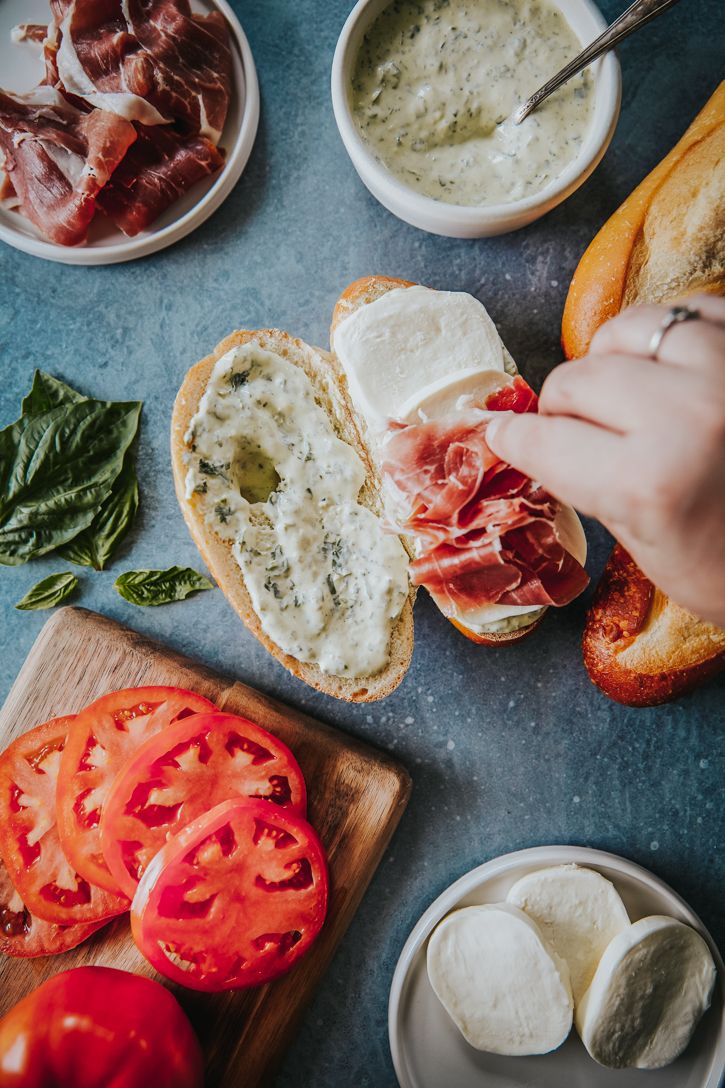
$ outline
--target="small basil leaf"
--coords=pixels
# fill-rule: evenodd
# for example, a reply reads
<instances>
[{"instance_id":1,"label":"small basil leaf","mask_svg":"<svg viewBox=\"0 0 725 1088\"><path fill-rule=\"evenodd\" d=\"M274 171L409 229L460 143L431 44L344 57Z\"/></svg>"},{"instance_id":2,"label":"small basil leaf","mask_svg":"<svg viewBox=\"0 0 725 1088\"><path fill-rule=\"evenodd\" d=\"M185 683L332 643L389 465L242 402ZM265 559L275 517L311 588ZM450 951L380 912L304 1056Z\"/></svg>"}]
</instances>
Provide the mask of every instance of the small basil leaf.
<instances>
[{"instance_id":1,"label":"small basil leaf","mask_svg":"<svg viewBox=\"0 0 725 1088\"><path fill-rule=\"evenodd\" d=\"M214 588L211 582L205 577L192 569L175 566L165 570L146 570L130 571L119 576L114 584L119 594L130 603L141 606L157 606L181 600L195 592Z\"/></svg>"},{"instance_id":2,"label":"small basil leaf","mask_svg":"<svg viewBox=\"0 0 725 1088\"><path fill-rule=\"evenodd\" d=\"M0 432L0 564L17 565L65 544L90 524L121 470L125 455L137 431L141 407L140 402L118 403L85 400L71 405L61 405L39 415L25 416Z\"/></svg>"},{"instance_id":3,"label":"small basil leaf","mask_svg":"<svg viewBox=\"0 0 725 1088\"><path fill-rule=\"evenodd\" d=\"M51 575L42 580L32 587L15 606L18 610L39 610L52 608L67 599L74 591L78 584L78 577L70 571Z\"/></svg>"},{"instance_id":4,"label":"small basil leaf","mask_svg":"<svg viewBox=\"0 0 725 1088\"><path fill-rule=\"evenodd\" d=\"M38 415L65 404L78 403L88 399L67 384L40 370L34 372L33 384L30 391L23 400L21 406L21 414L25 416Z\"/></svg>"},{"instance_id":5,"label":"small basil leaf","mask_svg":"<svg viewBox=\"0 0 725 1088\"><path fill-rule=\"evenodd\" d=\"M117 546L128 531L132 524L138 509L139 498L138 483L130 450L126 456L121 472L114 482L110 493L102 504L90 525L68 543L59 548L59 554L71 562L101 570L105 568Z\"/></svg>"}]
</instances>

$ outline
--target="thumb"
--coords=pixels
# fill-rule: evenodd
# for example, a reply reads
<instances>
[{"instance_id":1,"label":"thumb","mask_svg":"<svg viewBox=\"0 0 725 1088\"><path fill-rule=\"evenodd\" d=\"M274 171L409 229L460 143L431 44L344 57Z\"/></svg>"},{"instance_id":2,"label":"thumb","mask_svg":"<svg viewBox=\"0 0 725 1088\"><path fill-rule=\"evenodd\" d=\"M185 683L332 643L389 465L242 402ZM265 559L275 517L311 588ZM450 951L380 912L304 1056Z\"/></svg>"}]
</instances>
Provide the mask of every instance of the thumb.
<instances>
[{"instance_id":1,"label":"thumb","mask_svg":"<svg viewBox=\"0 0 725 1088\"><path fill-rule=\"evenodd\" d=\"M512 424L515 429L517 418L513 412L500 412L487 424L485 438L487 444L494 454L504 461L510 462L511 444L510 440Z\"/></svg>"}]
</instances>

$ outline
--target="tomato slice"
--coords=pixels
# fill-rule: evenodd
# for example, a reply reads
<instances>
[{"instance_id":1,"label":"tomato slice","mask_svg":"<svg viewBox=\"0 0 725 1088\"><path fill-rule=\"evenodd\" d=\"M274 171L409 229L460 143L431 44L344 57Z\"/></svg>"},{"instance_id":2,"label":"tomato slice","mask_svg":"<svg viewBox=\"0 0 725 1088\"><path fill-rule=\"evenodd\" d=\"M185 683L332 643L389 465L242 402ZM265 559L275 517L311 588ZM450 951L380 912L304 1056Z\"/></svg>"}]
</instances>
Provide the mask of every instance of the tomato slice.
<instances>
[{"instance_id":1,"label":"tomato slice","mask_svg":"<svg viewBox=\"0 0 725 1088\"><path fill-rule=\"evenodd\" d=\"M28 910L40 919L63 925L97 922L129 910L129 900L98 888L78 874L68 860L61 846L56 823L56 789L60 764L67 734L75 719L71 716L51 720L21 735L0 756L0 851L10 878Z\"/></svg>"},{"instance_id":2,"label":"tomato slice","mask_svg":"<svg viewBox=\"0 0 725 1088\"><path fill-rule=\"evenodd\" d=\"M59 925L39 919L29 911L13 884L4 863L0 859L0 952L9 956L26 958L58 954L75 947L107 922L102 921L87 924Z\"/></svg>"},{"instance_id":3,"label":"tomato slice","mask_svg":"<svg viewBox=\"0 0 725 1088\"><path fill-rule=\"evenodd\" d=\"M306 811L306 789L303 775L292 753L281 741L248 719L236 715L215 713L193 715L175 723L146 741L115 778L106 799L101 820L101 844L105 860L118 886L132 899L141 876L149 862L171 835L219 803L239 796L265 799L304 816Z\"/></svg>"},{"instance_id":4,"label":"tomato slice","mask_svg":"<svg viewBox=\"0 0 725 1088\"><path fill-rule=\"evenodd\" d=\"M322 928L327 908L328 881L324 850L313 828L302 817L264 801L236 799L222 803L177 833L152 859L141 880L132 904L132 931L139 949L157 970L170 979L194 990L215 991L261 985L288 971L308 949Z\"/></svg>"},{"instance_id":5,"label":"tomato slice","mask_svg":"<svg viewBox=\"0 0 725 1088\"><path fill-rule=\"evenodd\" d=\"M122 891L109 871L102 854L100 828L102 811L114 777L145 741L174 722L193 713L213 711L217 708L207 699L180 688L154 686L119 690L103 696L86 707L77 715L71 726L61 760L57 794L57 821L63 850L79 874L86 880L115 893Z\"/></svg>"}]
</instances>

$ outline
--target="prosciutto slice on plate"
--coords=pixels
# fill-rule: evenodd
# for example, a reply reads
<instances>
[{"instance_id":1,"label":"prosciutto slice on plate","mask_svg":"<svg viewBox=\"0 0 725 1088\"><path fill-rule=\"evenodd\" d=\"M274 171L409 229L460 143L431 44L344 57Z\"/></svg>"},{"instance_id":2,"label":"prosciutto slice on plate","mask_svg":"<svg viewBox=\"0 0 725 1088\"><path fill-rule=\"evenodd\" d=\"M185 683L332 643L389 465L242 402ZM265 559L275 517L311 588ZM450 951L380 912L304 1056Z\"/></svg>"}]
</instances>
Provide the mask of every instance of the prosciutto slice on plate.
<instances>
[{"instance_id":1,"label":"prosciutto slice on plate","mask_svg":"<svg viewBox=\"0 0 725 1088\"><path fill-rule=\"evenodd\" d=\"M218 11L206 16L192 14L188 0L50 0L58 36L57 71L64 90L100 108L112 110L128 120L151 126L179 122L187 132L202 134L216 144L220 138L231 95L232 61L227 25Z\"/></svg>"},{"instance_id":2,"label":"prosciutto slice on plate","mask_svg":"<svg viewBox=\"0 0 725 1088\"><path fill-rule=\"evenodd\" d=\"M27 42L31 42L35 44L42 44L46 37L48 28L46 24L25 23L17 25L12 31L11 34L12 41L16 43Z\"/></svg>"},{"instance_id":3,"label":"prosciutto slice on plate","mask_svg":"<svg viewBox=\"0 0 725 1088\"><path fill-rule=\"evenodd\" d=\"M418 555L411 565L412 582L427 588L444 614L462 617L488 604L524 606L566 605L589 583L585 570L560 542L555 521L561 505L531 479L500 460L486 445L485 434L492 410L536 411L536 396L519 376L510 386L491 395L484 410L474 409L439 420L392 426L385 444L383 470L390 511L395 515L395 530L415 537Z\"/></svg>"},{"instance_id":4,"label":"prosciutto slice on plate","mask_svg":"<svg viewBox=\"0 0 725 1088\"><path fill-rule=\"evenodd\" d=\"M85 242L89 225L94 214L97 196L136 138L134 126L116 114L97 109L84 112L74 107L53 87L41 85L27 95L13 95L0 91L0 146L6 178L2 190L4 198L14 193L17 206L49 240L68 247Z\"/></svg>"},{"instance_id":5,"label":"prosciutto slice on plate","mask_svg":"<svg viewBox=\"0 0 725 1088\"><path fill-rule=\"evenodd\" d=\"M181 136L167 127L152 127L136 124L138 138L99 197L98 206L126 235L133 236L148 228L159 215L200 179L216 171L223 163L223 155L209 140L201 136Z\"/></svg>"}]
</instances>

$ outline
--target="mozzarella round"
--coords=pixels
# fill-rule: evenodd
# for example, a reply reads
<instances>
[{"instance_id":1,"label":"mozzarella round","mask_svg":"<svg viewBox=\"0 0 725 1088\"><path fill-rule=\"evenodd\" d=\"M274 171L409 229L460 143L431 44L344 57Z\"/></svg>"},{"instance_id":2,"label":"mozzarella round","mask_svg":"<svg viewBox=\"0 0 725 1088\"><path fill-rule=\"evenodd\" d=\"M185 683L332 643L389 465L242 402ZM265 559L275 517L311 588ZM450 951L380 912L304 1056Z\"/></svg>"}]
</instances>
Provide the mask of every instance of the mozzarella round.
<instances>
[{"instance_id":1,"label":"mozzarella round","mask_svg":"<svg viewBox=\"0 0 725 1088\"><path fill-rule=\"evenodd\" d=\"M614 938L604 953L590 986L577 1007L576 1016L577 1029L588 1052L599 1064L612 1068L656 1069L672 1063L687 1046L702 1015L710 1005L716 977L716 968L706 942L694 929L670 917L652 916L640 920Z\"/></svg>"},{"instance_id":2,"label":"mozzarella round","mask_svg":"<svg viewBox=\"0 0 725 1088\"><path fill-rule=\"evenodd\" d=\"M354 407L364 419L375 459L380 460L381 445L391 417L412 423L442 418L478 404L490 394L510 384L517 367L502 342L495 325L484 306L476 298L463 292L447 292L416 285L387 291L374 301L360 306L338 323L332 334L332 347L344 371ZM475 611L455 616L469 631L482 635L511 633L531 624L544 612L541 607L487 604ZM580 522L572 509L563 507L556 516L555 528L563 546L583 564L586 557L586 539Z\"/></svg>"},{"instance_id":3,"label":"mozzarella round","mask_svg":"<svg viewBox=\"0 0 725 1088\"><path fill-rule=\"evenodd\" d=\"M493 322L483 305L468 293L438 291L417 285L390 290L373 302L360 306L334 329L332 346L346 374L353 403L376 438L384 434L390 418L397 417L409 402L443 379L445 384L462 373L493 370L504 372L503 345Z\"/></svg>"},{"instance_id":4,"label":"mozzarella round","mask_svg":"<svg viewBox=\"0 0 725 1088\"><path fill-rule=\"evenodd\" d=\"M591 982L601 957L612 939L622 931L629 928L630 922L624 903L612 883L596 871L571 864L546 868L528 874L515 883L507 895L507 901L521 909L534 920L553 948L568 964L574 1003L578 1003Z\"/></svg>"},{"instance_id":5,"label":"mozzarella round","mask_svg":"<svg viewBox=\"0 0 725 1088\"><path fill-rule=\"evenodd\" d=\"M527 1055L547 1053L559 1047L569 1035L572 1023L572 997L566 965L546 943L535 923L516 907L506 904L464 907L447 916L438 926L429 940L427 954L428 976L433 990L468 1043L477 1049L503 1055Z\"/></svg>"},{"instance_id":6,"label":"mozzarella round","mask_svg":"<svg viewBox=\"0 0 725 1088\"><path fill-rule=\"evenodd\" d=\"M419 390L400 406L398 416L402 421L413 424L433 420L441 420L453 414L471 409L485 412L485 403L489 396L513 384L514 378L504 371L475 369L461 371L458 375L445 374L436 381Z\"/></svg>"}]
</instances>

